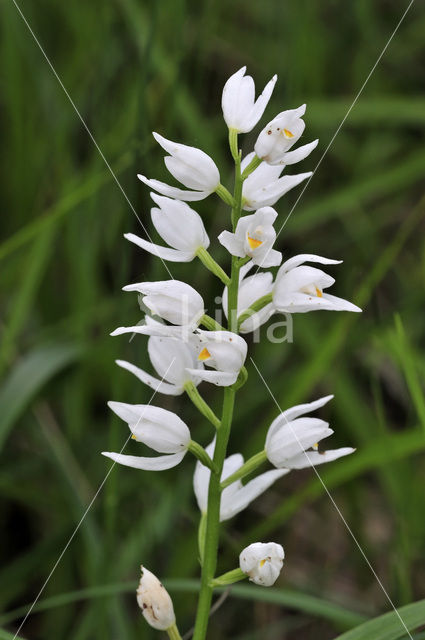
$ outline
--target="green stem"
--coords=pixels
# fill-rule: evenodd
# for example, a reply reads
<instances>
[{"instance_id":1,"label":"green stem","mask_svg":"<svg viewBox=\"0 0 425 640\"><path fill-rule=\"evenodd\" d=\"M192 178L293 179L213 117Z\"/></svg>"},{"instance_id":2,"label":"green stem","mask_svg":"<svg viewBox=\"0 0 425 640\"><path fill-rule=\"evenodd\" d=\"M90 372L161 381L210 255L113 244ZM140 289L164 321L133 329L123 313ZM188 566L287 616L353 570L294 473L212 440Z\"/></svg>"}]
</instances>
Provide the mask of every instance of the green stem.
<instances>
[{"instance_id":1,"label":"green stem","mask_svg":"<svg viewBox=\"0 0 425 640\"><path fill-rule=\"evenodd\" d=\"M224 489L225 488L234 482L241 479L247 475L251 473L267 460L267 456L265 450L263 450L253 456L248 460L234 473L221 483L221 488Z\"/></svg>"},{"instance_id":2,"label":"green stem","mask_svg":"<svg viewBox=\"0 0 425 640\"><path fill-rule=\"evenodd\" d=\"M230 206L233 206L234 202L233 198L230 192L221 184L219 184L215 191L220 198L227 204Z\"/></svg>"},{"instance_id":3,"label":"green stem","mask_svg":"<svg viewBox=\"0 0 425 640\"><path fill-rule=\"evenodd\" d=\"M230 278L204 247L199 247L196 253L197 256L207 269L208 269L215 275L227 286L230 284Z\"/></svg>"},{"instance_id":4,"label":"green stem","mask_svg":"<svg viewBox=\"0 0 425 640\"><path fill-rule=\"evenodd\" d=\"M204 448L200 444L195 441L191 440L188 446L188 450L205 466L215 473L217 472L216 466Z\"/></svg>"},{"instance_id":5,"label":"green stem","mask_svg":"<svg viewBox=\"0 0 425 640\"><path fill-rule=\"evenodd\" d=\"M176 625L175 623L173 626L166 630L170 640L182 640L182 638L180 634Z\"/></svg>"},{"instance_id":6,"label":"green stem","mask_svg":"<svg viewBox=\"0 0 425 640\"><path fill-rule=\"evenodd\" d=\"M205 640L208 623L213 591L212 582L216 571L219 540L221 491L220 483L232 422L236 389L232 387L225 387L221 423L217 431L216 441L213 461L216 466L218 472L210 474L207 512L205 518L205 540L203 554L201 585L194 631L193 640ZM236 132L229 131L229 141L235 161L235 185L232 209L232 224L234 230L241 214L242 204L242 192L243 180L240 168L240 155L237 149L237 136ZM237 332L237 305L239 281L239 267L238 258L232 257L231 279L228 285L228 326L230 330ZM207 317L203 316L202 322L204 325Z\"/></svg>"},{"instance_id":7,"label":"green stem","mask_svg":"<svg viewBox=\"0 0 425 640\"><path fill-rule=\"evenodd\" d=\"M255 155L254 157L249 164L245 169L243 172L242 176L244 180L264 161Z\"/></svg>"},{"instance_id":8,"label":"green stem","mask_svg":"<svg viewBox=\"0 0 425 640\"><path fill-rule=\"evenodd\" d=\"M207 315L203 315L200 320L200 324L201 324L209 330L212 331L225 331L226 329L221 325L213 318Z\"/></svg>"},{"instance_id":9,"label":"green stem","mask_svg":"<svg viewBox=\"0 0 425 640\"><path fill-rule=\"evenodd\" d=\"M272 292L263 296L257 300L247 309L239 316L237 321L238 323L238 329L244 321L248 319L257 312L273 301L273 297Z\"/></svg>"},{"instance_id":10,"label":"green stem","mask_svg":"<svg viewBox=\"0 0 425 640\"><path fill-rule=\"evenodd\" d=\"M238 569L231 570L212 580L211 585L213 588L231 585L238 581L240 581L247 578L247 576L240 568L236 568Z\"/></svg>"},{"instance_id":11,"label":"green stem","mask_svg":"<svg viewBox=\"0 0 425 640\"><path fill-rule=\"evenodd\" d=\"M214 462L218 469L218 474L211 473L208 494L208 508L206 517L205 541L200 594L194 631L193 640L204 640L206 635L213 590L211 583L214 577L217 563L219 536L221 489L220 488L220 479L224 463L233 415L235 392L230 386L224 389L224 399L221 426L217 433L214 457Z\"/></svg>"},{"instance_id":12,"label":"green stem","mask_svg":"<svg viewBox=\"0 0 425 640\"><path fill-rule=\"evenodd\" d=\"M219 418L215 414L208 404L205 401L200 394L193 382L187 381L184 386L186 392L193 403L198 409L214 426L217 430L219 428L221 423Z\"/></svg>"},{"instance_id":13,"label":"green stem","mask_svg":"<svg viewBox=\"0 0 425 640\"><path fill-rule=\"evenodd\" d=\"M230 128L229 131L229 145L233 159L237 161L239 157L238 142L238 133L236 129Z\"/></svg>"}]
</instances>

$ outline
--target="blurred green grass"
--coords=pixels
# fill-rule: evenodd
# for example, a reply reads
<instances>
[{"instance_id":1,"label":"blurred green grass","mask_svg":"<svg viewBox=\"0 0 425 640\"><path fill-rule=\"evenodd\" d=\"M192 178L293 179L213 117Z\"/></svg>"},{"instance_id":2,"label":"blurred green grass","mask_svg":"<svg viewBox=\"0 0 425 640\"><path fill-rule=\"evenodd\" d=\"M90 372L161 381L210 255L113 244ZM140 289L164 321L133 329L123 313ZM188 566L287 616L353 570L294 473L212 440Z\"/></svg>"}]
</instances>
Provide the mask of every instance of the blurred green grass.
<instances>
[{"instance_id":1,"label":"blurred green grass","mask_svg":"<svg viewBox=\"0 0 425 640\"><path fill-rule=\"evenodd\" d=\"M98 452L120 448L128 434L104 406L107 399L147 402L150 392L113 364L117 356L148 366L144 338L132 342L107 336L115 326L141 319L135 299L120 292L126 282L167 278L164 266L122 240L123 232L139 231L138 223L11 2L2 1L1 10L2 215L0 251L1 317L0 371L1 517L5 524L1 541L0 606L11 632L19 625L6 614L33 600L110 466ZM423 48L425 13L419 2L413 7L279 238L279 247L286 256L305 251L345 260L336 273L335 293L364 306L362 317L312 313L295 319L293 345L253 345L253 357L282 408L331 392L336 398L324 414L335 428L334 443L356 446L359 453L323 470L322 476L396 605L419 599L425 591L423 503L425 430L424 381L424 140ZM161 152L150 135L152 130L203 149L217 160L225 184L231 184L231 168L220 108L220 92L228 75L246 63L259 89L275 71L280 78L266 116L308 102L306 140L320 138L319 149L299 170L310 170L319 159L402 13L399 2L360 0L346 5L333 0L247 1L125 0L63 3L24 0L19 4L150 234L149 193L137 180L136 172L167 180ZM198 516L191 489L192 464L187 459L181 468L162 474L143 474L116 467L45 590L41 600L81 591L82 597L32 615L21 632L22 637L90 639L156 637L144 623L128 590L108 593L108 585L136 583L141 561L165 578L190 580L198 576L195 527ZM211 638L330 639L353 623L356 615L376 615L390 607L316 478L308 471L286 477L226 528L220 566L224 570L235 564L241 545L262 536L285 545L287 560L278 587L296 594L285 603L227 601L211 621ZM252 366L249 381L240 395L230 447L250 456L261 443L276 409ZM204 270L172 264L172 274L197 286L211 306L222 288ZM158 398L157 403L179 412L204 444L212 437L208 427L183 399ZM197 206L213 239L227 225L225 207L211 197ZM173 592L183 631L191 626L196 597L180 589ZM300 191L281 200L277 208L283 222ZM302 607L306 595L322 599L322 613ZM346 621L327 615L326 601L346 610ZM204 387L203 392L217 409L220 392ZM86 590L104 588L104 597L85 598ZM225 263L228 255L216 243L214 256ZM243 140L248 151L255 133Z\"/></svg>"}]
</instances>

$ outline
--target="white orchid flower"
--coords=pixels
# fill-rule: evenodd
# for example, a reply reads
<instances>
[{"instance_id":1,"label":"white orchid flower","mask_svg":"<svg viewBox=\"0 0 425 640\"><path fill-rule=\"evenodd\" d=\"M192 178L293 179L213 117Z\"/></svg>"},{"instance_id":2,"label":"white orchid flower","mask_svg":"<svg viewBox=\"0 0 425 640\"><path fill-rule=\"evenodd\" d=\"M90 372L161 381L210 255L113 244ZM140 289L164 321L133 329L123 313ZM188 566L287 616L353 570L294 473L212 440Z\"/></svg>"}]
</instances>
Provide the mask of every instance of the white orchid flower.
<instances>
[{"instance_id":1,"label":"white orchid flower","mask_svg":"<svg viewBox=\"0 0 425 640\"><path fill-rule=\"evenodd\" d=\"M156 457L142 457L110 452L102 452L102 454L120 464L138 469L159 471L171 468L179 464L185 455L191 441L190 432L186 424L174 412L150 405L135 405L112 401L107 404L119 417L127 423L132 434L132 438L143 443L156 451L168 455Z\"/></svg>"},{"instance_id":2,"label":"white orchid flower","mask_svg":"<svg viewBox=\"0 0 425 640\"><path fill-rule=\"evenodd\" d=\"M194 379L207 381L215 384L218 386L229 386L235 383L238 377L240 370L244 364L247 353L247 344L242 337L229 331L207 331L197 330L190 338L190 342L194 345L198 353L198 360L207 366L212 367L215 371L204 369L189 369L187 370Z\"/></svg>"},{"instance_id":3,"label":"white orchid flower","mask_svg":"<svg viewBox=\"0 0 425 640\"><path fill-rule=\"evenodd\" d=\"M335 279L319 269L303 264L308 261L322 264L338 264L342 262L310 254L300 254L284 262L278 271L273 289L273 304L278 311L289 313L303 313L316 310L327 310L361 312L359 307L341 298L322 292L335 283Z\"/></svg>"},{"instance_id":4,"label":"white orchid flower","mask_svg":"<svg viewBox=\"0 0 425 640\"><path fill-rule=\"evenodd\" d=\"M123 287L123 291L136 291L144 295L143 302L152 313L175 325L186 326L195 326L204 313L204 302L200 294L192 287L186 283L176 280L167 280L169 281L148 282L144 282L128 285Z\"/></svg>"},{"instance_id":5,"label":"white orchid flower","mask_svg":"<svg viewBox=\"0 0 425 640\"><path fill-rule=\"evenodd\" d=\"M280 265L282 258L282 254L272 248L276 238L276 234L273 225L278 213L271 207L264 207L259 209L253 214L240 218L237 224L235 234L225 230L217 237L221 244L228 250L231 255L241 257L250 257L255 265L266 268Z\"/></svg>"},{"instance_id":6,"label":"white orchid flower","mask_svg":"<svg viewBox=\"0 0 425 640\"><path fill-rule=\"evenodd\" d=\"M137 602L141 610L144 617L150 626L159 630L167 630L174 626L176 621L172 600L169 594L163 585L154 574L142 566L141 569L141 577L137 591Z\"/></svg>"},{"instance_id":7,"label":"white orchid flower","mask_svg":"<svg viewBox=\"0 0 425 640\"><path fill-rule=\"evenodd\" d=\"M275 166L262 162L245 180L243 184L242 196L243 208L250 211L273 205L285 194L290 190L312 175L312 172L302 173L294 175L285 175L280 177L282 172L285 167L283 165ZM241 164L242 172L248 166L255 156L254 151L245 157Z\"/></svg>"},{"instance_id":8,"label":"white orchid flower","mask_svg":"<svg viewBox=\"0 0 425 640\"><path fill-rule=\"evenodd\" d=\"M285 556L283 547L279 544L273 542L265 543L256 542L243 549L239 556L240 568L249 578L253 582L258 585L268 587L273 585L279 576L283 565L283 561Z\"/></svg>"},{"instance_id":9,"label":"white orchid flower","mask_svg":"<svg viewBox=\"0 0 425 640\"><path fill-rule=\"evenodd\" d=\"M155 139L170 155L165 157L164 161L169 172L180 182L190 190L186 191L179 188L173 187L154 179L149 179L139 173L137 177L151 188L165 196L185 201L198 201L205 198L216 190L220 184L220 177L218 169L212 158L200 149L171 141L154 132L153 135Z\"/></svg>"},{"instance_id":10,"label":"white orchid flower","mask_svg":"<svg viewBox=\"0 0 425 640\"><path fill-rule=\"evenodd\" d=\"M269 272L258 272L251 276L246 277L253 265L252 260L240 269L240 277L238 293L237 310L238 317L245 311L250 308L253 303L260 298L272 292L273 286L273 275ZM275 310L273 304L269 303L259 311L255 313L243 321L239 329L240 333L248 333L253 331L265 323L271 317ZM228 311L228 292L227 287L223 290L222 303L224 313L227 319Z\"/></svg>"},{"instance_id":11,"label":"white orchid flower","mask_svg":"<svg viewBox=\"0 0 425 640\"><path fill-rule=\"evenodd\" d=\"M308 156L318 144L318 139L312 142L303 146L292 152L288 151L300 138L305 128L305 124L301 117L305 114L306 104L296 109L284 111L279 114L270 122L266 126L261 132L258 137L254 147L256 155L270 165L282 165L293 164L302 160Z\"/></svg>"},{"instance_id":12,"label":"white orchid flower","mask_svg":"<svg viewBox=\"0 0 425 640\"><path fill-rule=\"evenodd\" d=\"M155 228L159 234L172 248L161 246L147 241L132 233L124 234L125 238L147 251L165 260L176 262L188 262L194 259L198 250L202 247L207 249L210 243L201 216L184 202L150 193L152 198L159 206L151 209L151 217Z\"/></svg>"},{"instance_id":13,"label":"white orchid flower","mask_svg":"<svg viewBox=\"0 0 425 640\"><path fill-rule=\"evenodd\" d=\"M269 428L266 438L265 449L268 460L277 468L300 469L329 462L354 452L354 448L346 447L321 453L318 450L318 443L323 439L332 435L333 431L326 422L320 419L308 417L300 417L325 405L334 396L330 395L312 402L295 406L285 411L274 420Z\"/></svg>"},{"instance_id":14,"label":"white orchid flower","mask_svg":"<svg viewBox=\"0 0 425 640\"><path fill-rule=\"evenodd\" d=\"M245 76L246 65L229 78L225 84L222 95L222 107L224 119L229 129L233 129L239 133L245 133L251 131L261 118L272 94L277 79L276 75L268 82L260 96L255 100L255 85L252 76Z\"/></svg>"},{"instance_id":15,"label":"white orchid flower","mask_svg":"<svg viewBox=\"0 0 425 640\"><path fill-rule=\"evenodd\" d=\"M263 493L279 478L289 473L289 469L279 469L266 472L258 476L244 485L238 480L227 487L222 491L220 507L220 522L225 521L233 517L242 511L253 501ZM196 465L194 476L194 490L198 505L201 513L205 514L207 510L208 500L208 491L210 476L210 470L198 461ZM225 459L221 477L221 481L223 481L237 471L244 464L244 459L242 455L238 453L232 455ZM215 440L205 449L211 458L214 456Z\"/></svg>"},{"instance_id":16,"label":"white orchid flower","mask_svg":"<svg viewBox=\"0 0 425 640\"><path fill-rule=\"evenodd\" d=\"M138 367L126 361L117 359L116 363L136 376L139 380L153 389L157 392L174 396L181 395L185 390L185 383L192 382L196 385L201 381L191 374L190 370L203 369L203 363L198 359L196 350L192 344L176 337L162 336L151 336L148 341L148 352L150 360L160 379L156 378ZM152 329L158 328L163 329L163 325L147 317L146 319L147 325L140 325ZM134 333L135 327L121 328L120 333Z\"/></svg>"}]
</instances>

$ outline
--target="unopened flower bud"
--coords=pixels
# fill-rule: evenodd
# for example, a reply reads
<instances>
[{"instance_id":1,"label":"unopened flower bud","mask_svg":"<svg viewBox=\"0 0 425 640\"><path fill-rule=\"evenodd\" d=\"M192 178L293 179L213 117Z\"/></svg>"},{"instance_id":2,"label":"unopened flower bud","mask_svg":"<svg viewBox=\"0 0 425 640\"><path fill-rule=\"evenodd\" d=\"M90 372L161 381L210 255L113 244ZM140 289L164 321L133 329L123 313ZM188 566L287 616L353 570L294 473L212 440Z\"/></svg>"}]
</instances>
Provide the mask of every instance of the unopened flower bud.
<instances>
[{"instance_id":1,"label":"unopened flower bud","mask_svg":"<svg viewBox=\"0 0 425 640\"><path fill-rule=\"evenodd\" d=\"M272 586L277 579L283 566L284 552L283 547L279 544L273 542L263 543L258 542L250 545L243 550L240 555L240 567L243 572L248 575L251 581L260 586Z\"/></svg>"},{"instance_id":2,"label":"unopened flower bud","mask_svg":"<svg viewBox=\"0 0 425 640\"><path fill-rule=\"evenodd\" d=\"M175 625L176 621L172 600L164 587L154 574L142 566L141 569L142 573L139 585L137 591L137 601L148 624L154 628L160 630L166 630Z\"/></svg>"}]
</instances>

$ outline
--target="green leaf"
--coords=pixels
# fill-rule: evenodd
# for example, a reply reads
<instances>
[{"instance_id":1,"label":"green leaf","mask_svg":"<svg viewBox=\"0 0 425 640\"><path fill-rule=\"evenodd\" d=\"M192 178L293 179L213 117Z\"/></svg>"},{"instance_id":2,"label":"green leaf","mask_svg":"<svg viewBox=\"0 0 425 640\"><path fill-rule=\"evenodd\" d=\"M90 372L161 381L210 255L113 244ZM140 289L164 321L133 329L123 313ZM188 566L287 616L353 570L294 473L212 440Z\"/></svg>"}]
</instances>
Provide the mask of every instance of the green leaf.
<instances>
[{"instance_id":1,"label":"green leaf","mask_svg":"<svg viewBox=\"0 0 425 640\"><path fill-rule=\"evenodd\" d=\"M57 373L79 357L82 349L71 343L51 343L36 347L17 362L9 377L0 390L0 405L2 409L0 416L0 450L12 426L24 411L32 399L43 386Z\"/></svg>"},{"instance_id":2,"label":"green leaf","mask_svg":"<svg viewBox=\"0 0 425 640\"><path fill-rule=\"evenodd\" d=\"M412 631L425 623L425 600L421 600L375 618L337 637L335 640L395 640L406 637L407 630Z\"/></svg>"}]
</instances>

